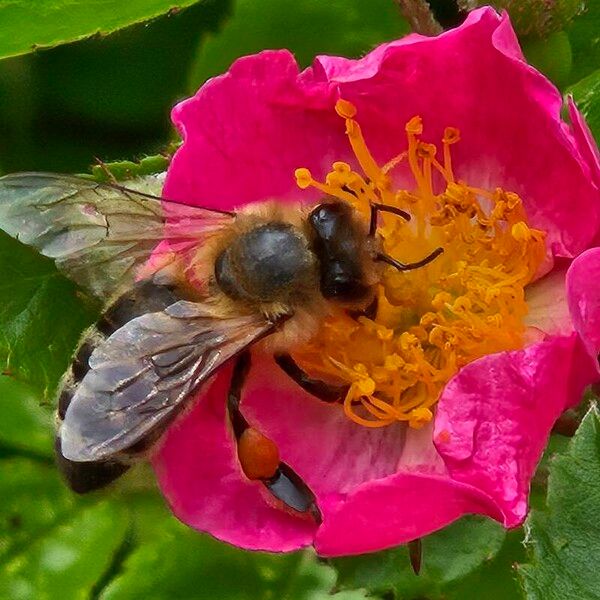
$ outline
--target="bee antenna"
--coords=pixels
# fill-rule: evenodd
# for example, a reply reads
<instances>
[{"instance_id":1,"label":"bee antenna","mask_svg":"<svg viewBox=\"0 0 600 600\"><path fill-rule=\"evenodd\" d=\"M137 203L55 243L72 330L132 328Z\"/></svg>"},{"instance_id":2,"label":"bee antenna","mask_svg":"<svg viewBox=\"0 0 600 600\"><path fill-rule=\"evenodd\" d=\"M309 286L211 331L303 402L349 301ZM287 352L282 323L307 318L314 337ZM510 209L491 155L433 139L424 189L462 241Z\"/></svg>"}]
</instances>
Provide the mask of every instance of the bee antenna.
<instances>
[{"instance_id":1,"label":"bee antenna","mask_svg":"<svg viewBox=\"0 0 600 600\"><path fill-rule=\"evenodd\" d=\"M386 263L401 271L407 271L417 269L427 265L444 252L443 247L439 247L421 260L413 263L403 263L382 252L377 254L375 260Z\"/></svg>"},{"instance_id":2,"label":"bee antenna","mask_svg":"<svg viewBox=\"0 0 600 600\"><path fill-rule=\"evenodd\" d=\"M408 212L393 206L379 203L371 203L371 212L370 219L369 236L372 237L375 235L377 227L377 218L379 212L387 212L403 218L407 221L411 221L411 216Z\"/></svg>"}]
</instances>

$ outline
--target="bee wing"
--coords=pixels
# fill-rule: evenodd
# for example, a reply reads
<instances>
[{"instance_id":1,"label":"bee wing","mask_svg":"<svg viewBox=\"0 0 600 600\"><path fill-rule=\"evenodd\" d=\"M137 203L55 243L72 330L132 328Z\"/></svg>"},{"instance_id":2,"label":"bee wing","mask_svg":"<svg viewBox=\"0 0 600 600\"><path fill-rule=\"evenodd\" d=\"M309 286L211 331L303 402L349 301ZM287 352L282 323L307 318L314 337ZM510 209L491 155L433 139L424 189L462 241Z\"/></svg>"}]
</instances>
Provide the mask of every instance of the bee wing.
<instances>
[{"instance_id":1,"label":"bee wing","mask_svg":"<svg viewBox=\"0 0 600 600\"><path fill-rule=\"evenodd\" d=\"M165 201L147 192L160 193L162 183L154 175L130 183L135 189L97 182L73 176L43 173L18 173L0 177L0 228L16 239L35 248L44 255L55 259L57 267L73 280L101 298L106 299L135 280L137 270L148 258L159 242L166 239L174 250L184 251L198 244L201 238L211 231L217 230L232 219L232 214Z\"/></svg>"},{"instance_id":2,"label":"bee wing","mask_svg":"<svg viewBox=\"0 0 600 600\"><path fill-rule=\"evenodd\" d=\"M271 332L276 325L258 314L233 318L219 317L213 306L179 300L161 312L151 313L135 318L119 329L94 351L89 360L90 369L81 382L67 410L60 431L62 455L70 461L96 461L106 459L128 449L148 436L162 430L185 405L185 401L223 364L259 338Z\"/></svg>"}]
</instances>

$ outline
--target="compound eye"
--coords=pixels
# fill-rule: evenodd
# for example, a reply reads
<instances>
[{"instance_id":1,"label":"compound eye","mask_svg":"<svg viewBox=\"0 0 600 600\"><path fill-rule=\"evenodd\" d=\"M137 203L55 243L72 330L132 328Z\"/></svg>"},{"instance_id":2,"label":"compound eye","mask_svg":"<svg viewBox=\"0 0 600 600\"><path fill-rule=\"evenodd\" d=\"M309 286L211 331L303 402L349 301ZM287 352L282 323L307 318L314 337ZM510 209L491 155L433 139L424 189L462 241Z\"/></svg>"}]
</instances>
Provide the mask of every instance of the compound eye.
<instances>
[{"instance_id":1,"label":"compound eye","mask_svg":"<svg viewBox=\"0 0 600 600\"><path fill-rule=\"evenodd\" d=\"M309 216L309 221L311 225L323 240L329 240L334 239L339 236L342 231L347 231L351 226L351 218L352 210L350 206L344 203L325 203L319 205L313 209Z\"/></svg>"}]
</instances>

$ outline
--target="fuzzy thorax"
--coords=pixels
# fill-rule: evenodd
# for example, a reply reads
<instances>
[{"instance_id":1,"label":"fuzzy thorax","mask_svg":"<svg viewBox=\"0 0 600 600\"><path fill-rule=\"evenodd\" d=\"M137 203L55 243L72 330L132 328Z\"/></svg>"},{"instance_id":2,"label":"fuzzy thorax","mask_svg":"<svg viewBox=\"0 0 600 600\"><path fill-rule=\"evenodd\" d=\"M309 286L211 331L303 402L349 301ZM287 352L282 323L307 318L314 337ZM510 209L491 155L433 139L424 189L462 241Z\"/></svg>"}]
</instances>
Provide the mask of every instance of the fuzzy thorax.
<instances>
[{"instance_id":1,"label":"fuzzy thorax","mask_svg":"<svg viewBox=\"0 0 600 600\"><path fill-rule=\"evenodd\" d=\"M272 201L246 205L236 212L234 221L212 236L205 239L195 254L188 268L187 278L194 281L201 294L217 306L223 315L232 315L262 313L269 319L281 323L276 332L260 343L269 352L284 350L307 341L315 336L321 323L330 313L330 306L319 293L319 267L317 258L311 248L310 233L307 227L308 210L298 204L286 205ZM240 251L240 240L263 227L274 225L290 226L287 241L298 245L303 260L299 262L299 269L292 282L273 291L268 299L248 274L246 267L251 267L252 258ZM220 257L233 249L237 251L232 259L228 273L230 284L229 289L217 280L216 272ZM242 295L234 294L238 288L249 292ZM265 279L268 283L272 274L267 271ZM278 251L283 252L286 248L280 247Z\"/></svg>"}]
</instances>

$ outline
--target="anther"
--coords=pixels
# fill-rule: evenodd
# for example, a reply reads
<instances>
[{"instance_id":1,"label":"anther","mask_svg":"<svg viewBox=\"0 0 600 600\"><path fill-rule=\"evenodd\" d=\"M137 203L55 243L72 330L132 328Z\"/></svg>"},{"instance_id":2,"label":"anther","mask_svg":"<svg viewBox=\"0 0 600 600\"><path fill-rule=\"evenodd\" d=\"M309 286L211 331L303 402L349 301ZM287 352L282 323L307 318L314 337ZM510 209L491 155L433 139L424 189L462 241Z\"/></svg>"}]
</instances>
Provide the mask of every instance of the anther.
<instances>
[{"instance_id":1,"label":"anther","mask_svg":"<svg viewBox=\"0 0 600 600\"><path fill-rule=\"evenodd\" d=\"M334 171L341 173L348 174L350 174L351 170L350 166L348 163L340 161L335 161L332 166Z\"/></svg>"},{"instance_id":2,"label":"anther","mask_svg":"<svg viewBox=\"0 0 600 600\"><path fill-rule=\"evenodd\" d=\"M425 407L420 407L412 410L409 414L409 426L415 429L419 429L431 421L433 417L431 410Z\"/></svg>"},{"instance_id":3,"label":"anther","mask_svg":"<svg viewBox=\"0 0 600 600\"><path fill-rule=\"evenodd\" d=\"M342 187L344 178L342 173L338 171L332 171L326 175L325 182L326 185L336 187Z\"/></svg>"},{"instance_id":4,"label":"anther","mask_svg":"<svg viewBox=\"0 0 600 600\"><path fill-rule=\"evenodd\" d=\"M406 132L410 134L417 135L422 135L423 129L422 120L420 116L415 116L408 121L405 127Z\"/></svg>"},{"instance_id":5,"label":"anther","mask_svg":"<svg viewBox=\"0 0 600 600\"><path fill-rule=\"evenodd\" d=\"M335 108L337 114L341 117L347 119L352 119L356 116L357 110L354 104L349 101L343 99L339 99L336 103Z\"/></svg>"},{"instance_id":6,"label":"anther","mask_svg":"<svg viewBox=\"0 0 600 600\"><path fill-rule=\"evenodd\" d=\"M307 168L297 168L294 173L298 187L301 189L306 189L312 184L313 180L311 173Z\"/></svg>"},{"instance_id":7,"label":"anther","mask_svg":"<svg viewBox=\"0 0 600 600\"><path fill-rule=\"evenodd\" d=\"M511 231L513 238L517 241L528 241L532 238L531 232L528 226L522 221L520 221L512 226Z\"/></svg>"},{"instance_id":8,"label":"anther","mask_svg":"<svg viewBox=\"0 0 600 600\"><path fill-rule=\"evenodd\" d=\"M452 144L456 143L460 141L460 130L454 127L446 127L444 131L444 135L442 141L446 144Z\"/></svg>"},{"instance_id":9,"label":"anther","mask_svg":"<svg viewBox=\"0 0 600 600\"><path fill-rule=\"evenodd\" d=\"M436 156L437 150L436 145L423 142L419 142L417 149L417 154L420 158L424 158L431 159Z\"/></svg>"}]
</instances>

